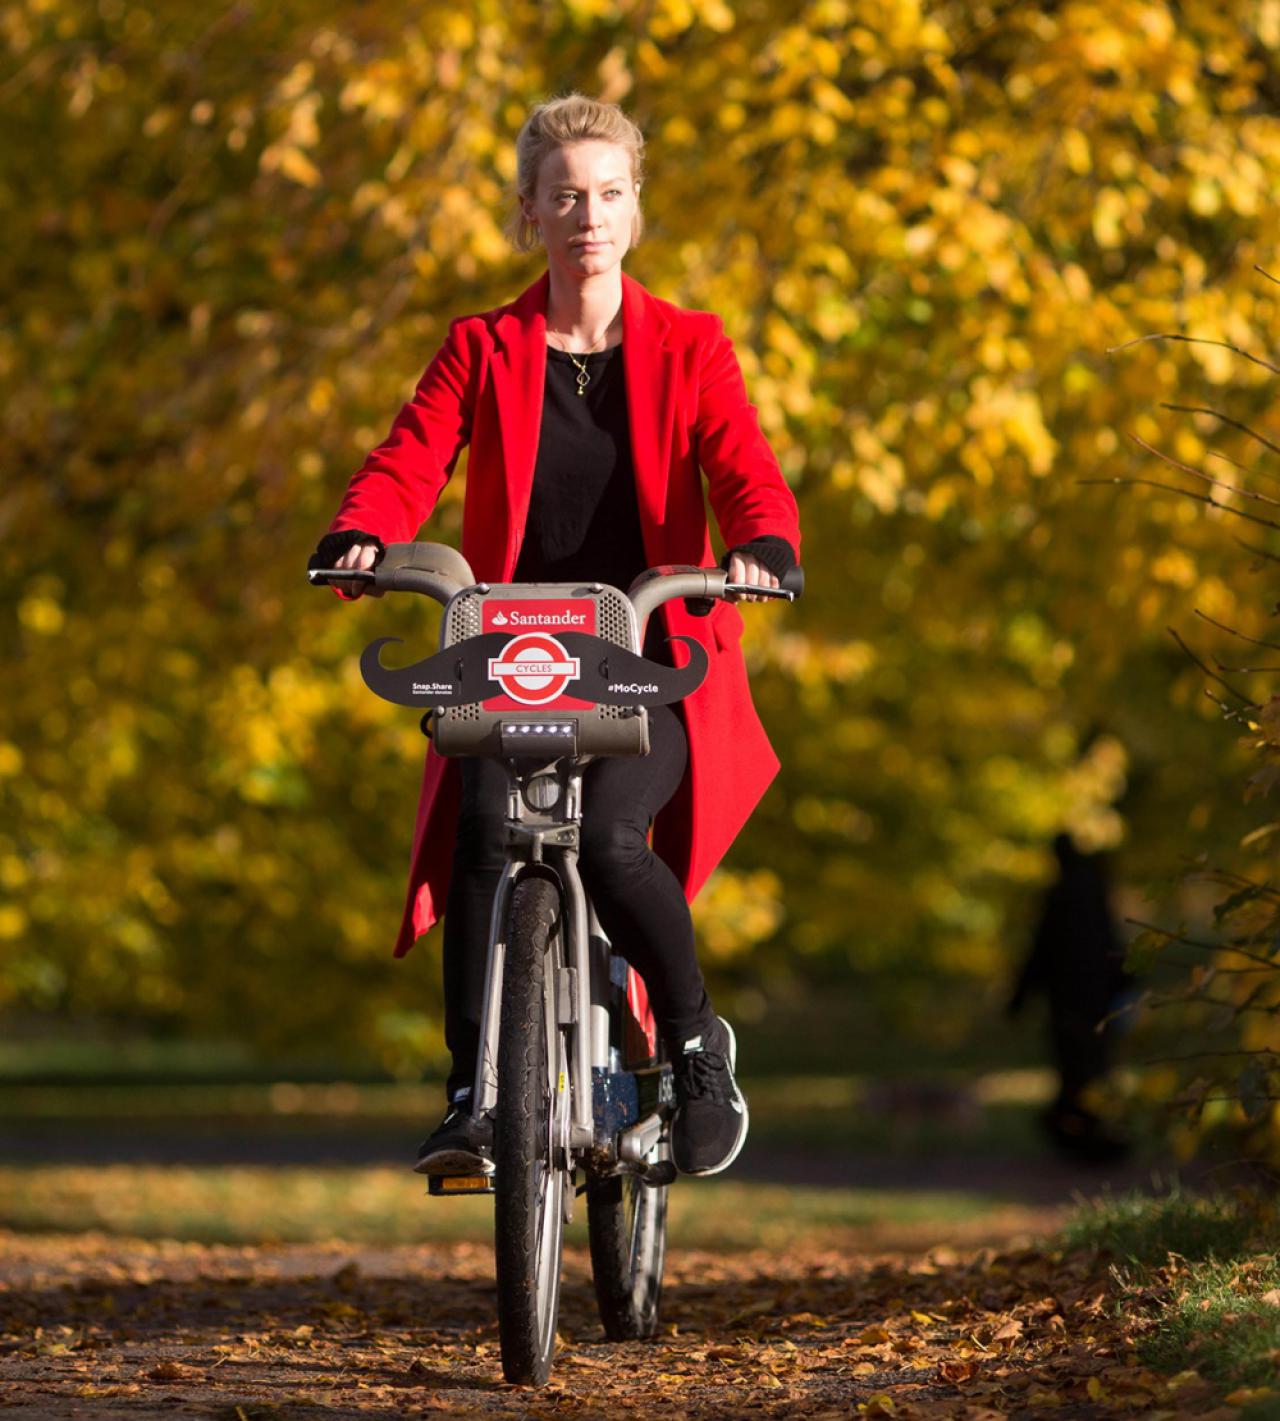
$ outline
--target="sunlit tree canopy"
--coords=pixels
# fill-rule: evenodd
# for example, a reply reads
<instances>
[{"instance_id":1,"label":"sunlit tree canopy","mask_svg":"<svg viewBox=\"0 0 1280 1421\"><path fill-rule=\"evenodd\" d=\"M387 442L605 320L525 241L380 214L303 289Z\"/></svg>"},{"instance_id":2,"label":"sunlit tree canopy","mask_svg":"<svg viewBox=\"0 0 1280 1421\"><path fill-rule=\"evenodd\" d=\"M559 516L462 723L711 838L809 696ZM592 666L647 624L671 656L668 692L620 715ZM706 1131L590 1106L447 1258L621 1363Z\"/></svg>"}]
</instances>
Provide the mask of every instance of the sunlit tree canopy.
<instances>
[{"instance_id":1,"label":"sunlit tree canopy","mask_svg":"<svg viewBox=\"0 0 1280 1421\"><path fill-rule=\"evenodd\" d=\"M354 657L378 633L430 644L431 612L387 599L346 608L303 584L302 569L350 474L385 430L455 316L510 300L540 269L505 243L517 130L531 101L572 88L624 103L649 136L645 238L627 268L660 296L723 315L777 454L801 501L810 594L796 609L749 608L748 646L759 700L785 771L698 908L707 959L723 984L839 981L928 1015L957 982L980 986L1007 973L1058 827L1118 853L1129 881L1164 872L1241 812L1214 706L1164 626L1188 627L1195 608L1248 631L1264 613L1240 572L1245 521L1154 487L1081 482L1172 474L1136 440L1246 488L1260 465L1234 421L1267 423L1265 372L1226 347L1259 350L1276 321L1274 195L1280 188L1280 3L1264 0L992 6L877 0L571 0L567 3L192 6L23 0L0 7L3 97L0 532L10 676L0 720L0 1003L249 1036L267 1048L323 1043L413 1064L437 1038L434 948L391 967L422 748L415 718L364 691ZM447 490L429 536L456 539L465 462ZM1194 334L1223 344L1143 341L1158 333Z\"/></svg>"}]
</instances>

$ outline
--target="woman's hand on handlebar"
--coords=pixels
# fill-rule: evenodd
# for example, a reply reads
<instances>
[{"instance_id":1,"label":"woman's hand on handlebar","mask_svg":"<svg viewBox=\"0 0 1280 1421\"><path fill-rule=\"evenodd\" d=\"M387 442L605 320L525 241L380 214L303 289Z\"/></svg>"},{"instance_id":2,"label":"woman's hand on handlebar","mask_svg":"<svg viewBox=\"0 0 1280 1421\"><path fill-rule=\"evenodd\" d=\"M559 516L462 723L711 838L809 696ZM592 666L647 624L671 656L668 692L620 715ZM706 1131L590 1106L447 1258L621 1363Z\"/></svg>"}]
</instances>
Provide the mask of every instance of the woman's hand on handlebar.
<instances>
[{"instance_id":1,"label":"woman's hand on handlebar","mask_svg":"<svg viewBox=\"0 0 1280 1421\"><path fill-rule=\"evenodd\" d=\"M729 559L728 578L729 583L757 585L774 589L779 588L779 578L753 556L749 554L734 553ZM771 600L761 596L743 593L729 595L728 600L758 602Z\"/></svg>"},{"instance_id":2,"label":"woman's hand on handlebar","mask_svg":"<svg viewBox=\"0 0 1280 1421\"><path fill-rule=\"evenodd\" d=\"M334 564L335 568L372 570L378 560L380 549L376 543L356 543L346 550ZM346 598L355 599L366 593L377 598L383 596L384 592L365 583L352 581L332 583Z\"/></svg>"}]
</instances>

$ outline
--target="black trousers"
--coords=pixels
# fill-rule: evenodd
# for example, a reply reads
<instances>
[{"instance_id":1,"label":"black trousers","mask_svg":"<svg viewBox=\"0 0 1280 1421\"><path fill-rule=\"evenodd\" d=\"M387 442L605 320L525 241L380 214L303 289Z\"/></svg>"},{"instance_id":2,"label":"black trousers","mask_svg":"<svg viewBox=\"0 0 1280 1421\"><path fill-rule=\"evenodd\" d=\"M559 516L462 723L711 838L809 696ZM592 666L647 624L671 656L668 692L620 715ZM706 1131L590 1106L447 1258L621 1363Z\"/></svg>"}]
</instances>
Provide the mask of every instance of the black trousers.
<instances>
[{"instance_id":1,"label":"black trousers","mask_svg":"<svg viewBox=\"0 0 1280 1421\"><path fill-rule=\"evenodd\" d=\"M674 794L684 774L688 753L683 721L672 708L650 708L650 752L647 756L604 758L592 762L584 773L580 873L605 934L643 977L661 1035L674 1049L712 1024L713 1016L696 957L692 920L682 888L670 868L649 849L648 834L652 819ZM462 794L455 855L444 920L445 1041L453 1057L448 1093L473 1082L478 1048L491 909L504 861L502 838L508 781L504 768L496 760L462 759Z\"/></svg>"}]
</instances>

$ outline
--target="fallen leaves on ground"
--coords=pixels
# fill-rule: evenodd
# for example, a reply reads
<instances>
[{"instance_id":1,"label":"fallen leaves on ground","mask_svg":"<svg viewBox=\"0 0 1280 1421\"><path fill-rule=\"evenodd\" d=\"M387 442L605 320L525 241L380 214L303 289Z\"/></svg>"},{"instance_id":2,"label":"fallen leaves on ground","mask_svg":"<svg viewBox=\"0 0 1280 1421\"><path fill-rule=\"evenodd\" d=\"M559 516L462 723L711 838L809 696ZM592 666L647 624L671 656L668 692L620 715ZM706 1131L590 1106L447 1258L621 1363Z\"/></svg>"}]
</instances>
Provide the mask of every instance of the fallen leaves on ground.
<instances>
[{"instance_id":1,"label":"fallen leaves on ground","mask_svg":"<svg viewBox=\"0 0 1280 1421\"><path fill-rule=\"evenodd\" d=\"M782 1254L760 1250L730 1255L674 1249L669 1263L660 1335L648 1343L610 1344L601 1339L585 1249L567 1252L558 1361L549 1386L533 1392L502 1382L490 1250L473 1242L363 1249L345 1245L232 1247L112 1239L7 1235L0 1265L0 1403L17 1415L137 1416L174 1410L259 1421L321 1408L335 1415L392 1416L420 1411L465 1417L580 1418L677 1417L891 1417L903 1421L1022 1421L1059 1415L1066 1421L1129 1415L1226 1421L1237 1413L1192 1371L1164 1378L1137 1363L1136 1342L1149 1320L1117 1309L1100 1266L1036 1248L961 1254L944 1248L924 1255L843 1253L801 1245Z\"/></svg>"}]
</instances>

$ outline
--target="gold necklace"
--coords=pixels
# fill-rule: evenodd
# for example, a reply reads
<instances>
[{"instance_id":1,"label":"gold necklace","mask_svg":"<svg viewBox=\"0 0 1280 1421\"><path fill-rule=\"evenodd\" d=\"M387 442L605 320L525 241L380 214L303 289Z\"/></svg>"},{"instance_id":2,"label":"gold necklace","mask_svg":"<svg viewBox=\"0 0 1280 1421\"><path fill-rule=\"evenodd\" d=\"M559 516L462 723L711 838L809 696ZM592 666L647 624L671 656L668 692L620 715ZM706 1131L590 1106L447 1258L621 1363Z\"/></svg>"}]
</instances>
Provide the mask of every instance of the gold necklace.
<instances>
[{"instance_id":1,"label":"gold necklace","mask_svg":"<svg viewBox=\"0 0 1280 1421\"><path fill-rule=\"evenodd\" d=\"M577 395L581 398L585 396L587 386L590 382L591 376L587 368L585 357L593 353L600 341L606 338L613 321L611 320L605 330L582 355L581 359L567 348L559 332L549 331L550 335L556 340L558 349L569 357L576 370Z\"/></svg>"}]
</instances>

